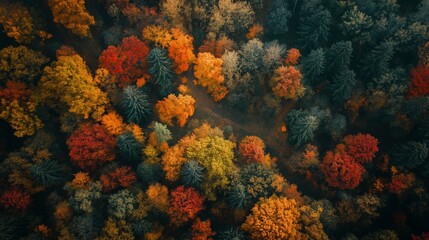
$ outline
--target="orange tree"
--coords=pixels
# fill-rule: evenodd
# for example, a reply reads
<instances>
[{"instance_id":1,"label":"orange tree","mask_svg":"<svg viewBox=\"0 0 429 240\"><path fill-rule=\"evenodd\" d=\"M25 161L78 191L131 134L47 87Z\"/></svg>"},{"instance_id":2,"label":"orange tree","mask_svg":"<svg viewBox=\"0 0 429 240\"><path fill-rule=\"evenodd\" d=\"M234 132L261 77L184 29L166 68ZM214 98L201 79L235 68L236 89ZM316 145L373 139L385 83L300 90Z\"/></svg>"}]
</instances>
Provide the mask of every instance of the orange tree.
<instances>
[{"instance_id":1,"label":"orange tree","mask_svg":"<svg viewBox=\"0 0 429 240\"><path fill-rule=\"evenodd\" d=\"M178 29L174 28L171 29L172 39L169 44L168 48L169 56L174 62L175 69L177 74L179 74L188 70L190 64L194 61L195 57L193 50L193 38L185 33Z\"/></svg>"},{"instance_id":2,"label":"orange tree","mask_svg":"<svg viewBox=\"0 0 429 240\"><path fill-rule=\"evenodd\" d=\"M199 53L194 67L194 74L197 79L195 82L196 84L207 88L207 90L213 97L215 101L219 101L225 97L229 90L224 85L224 77L222 73L222 65L223 61L219 58L216 58L213 54L206 52L202 53Z\"/></svg>"},{"instance_id":3,"label":"orange tree","mask_svg":"<svg viewBox=\"0 0 429 240\"><path fill-rule=\"evenodd\" d=\"M189 95L184 95L180 94L176 97L174 94L170 94L167 98L158 102L155 106L155 108L159 115L161 122L165 123L170 126L173 125L172 120L175 117L179 126L183 127L189 117L193 115L195 109L194 107L195 101L193 97Z\"/></svg>"},{"instance_id":4,"label":"orange tree","mask_svg":"<svg viewBox=\"0 0 429 240\"><path fill-rule=\"evenodd\" d=\"M301 83L302 75L298 69L293 66L281 66L275 70L273 78L273 85L272 89L275 95L279 97L282 97L286 99L290 99L295 100L303 93L304 89L303 85Z\"/></svg>"}]
</instances>

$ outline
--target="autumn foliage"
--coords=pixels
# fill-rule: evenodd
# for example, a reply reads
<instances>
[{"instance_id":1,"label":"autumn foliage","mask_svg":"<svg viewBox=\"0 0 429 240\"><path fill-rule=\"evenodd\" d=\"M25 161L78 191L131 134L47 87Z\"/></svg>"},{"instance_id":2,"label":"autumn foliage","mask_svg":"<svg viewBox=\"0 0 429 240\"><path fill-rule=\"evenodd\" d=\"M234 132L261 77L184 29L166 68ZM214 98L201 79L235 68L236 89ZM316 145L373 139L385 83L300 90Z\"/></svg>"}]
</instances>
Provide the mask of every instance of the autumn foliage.
<instances>
[{"instance_id":1,"label":"autumn foliage","mask_svg":"<svg viewBox=\"0 0 429 240\"><path fill-rule=\"evenodd\" d=\"M328 186L337 187L340 189L353 189L357 187L362 180L362 175L366 170L350 156L344 151L344 146L340 144L334 152L330 151L327 152L323 161L320 167L325 176L325 181L330 185Z\"/></svg>"},{"instance_id":2,"label":"autumn foliage","mask_svg":"<svg viewBox=\"0 0 429 240\"><path fill-rule=\"evenodd\" d=\"M49 0L48 3L54 17L54 22L62 24L66 28L71 30L73 33L83 37L89 36L89 27L95 24L94 17L89 14L86 10L84 0Z\"/></svg>"},{"instance_id":3,"label":"autumn foliage","mask_svg":"<svg viewBox=\"0 0 429 240\"><path fill-rule=\"evenodd\" d=\"M408 89L408 96L411 98L421 96L425 96L429 95L429 68L421 65L419 65L411 70L411 83Z\"/></svg>"},{"instance_id":4,"label":"autumn foliage","mask_svg":"<svg viewBox=\"0 0 429 240\"><path fill-rule=\"evenodd\" d=\"M297 65L298 63L298 61L301 56L301 54L299 50L295 48L292 48L288 50L287 55L285 62L286 65Z\"/></svg>"},{"instance_id":5,"label":"autumn foliage","mask_svg":"<svg viewBox=\"0 0 429 240\"><path fill-rule=\"evenodd\" d=\"M258 137L254 136L245 136L247 137L243 138L239 145L239 151L243 159L247 164L256 163L264 163L265 159L264 153L265 147L263 140Z\"/></svg>"},{"instance_id":6,"label":"autumn foliage","mask_svg":"<svg viewBox=\"0 0 429 240\"><path fill-rule=\"evenodd\" d=\"M147 68L147 63L146 59L149 53L149 48L135 36L131 36L123 39L121 45L117 46L110 46L105 50L102 53L99 58L100 67L105 68L109 71L109 73L116 77L119 86L122 87L135 83L138 79L144 76L145 71Z\"/></svg>"},{"instance_id":7,"label":"autumn foliage","mask_svg":"<svg viewBox=\"0 0 429 240\"><path fill-rule=\"evenodd\" d=\"M189 95L185 95L179 94L178 96L171 94L166 98L158 102L155 106L155 108L159 115L160 121L168 125L172 126L173 125L172 121L175 117L179 126L182 127L186 124L187 119L194 114L195 109L194 107L195 101L193 97Z\"/></svg>"},{"instance_id":8,"label":"autumn foliage","mask_svg":"<svg viewBox=\"0 0 429 240\"><path fill-rule=\"evenodd\" d=\"M173 223L177 225L180 225L196 217L199 212L204 209L203 203L204 201L204 197L200 196L196 190L192 188L186 188L183 186L179 186L171 192L170 206L168 210L168 214L169 214Z\"/></svg>"},{"instance_id":9,"label":"autumn foliage","mask_svg":"<svg viewBox=\"0 0 429 240\"><path fill-rule=\"evenodd\" d=\"M220 58L224 54L226 50L230 50L229 51L233 49L234 42L227 37L226 36L222 36L217 40L205 40L203 45L198 48L199 53L200 52L208 52L212 53L215 57Z\"/></svg>"},{"instance_id":10,"label":"autumn foliage","mask_svg":"<svg viewBox=\"0 0 429 240\"><path fill-rule=\"evenodd\" d=\"M199 53L194 68L194 74L197 79L195 83L204 87L207 88L208 93L212 95L215 101L219 101L225 97L228 92L228 90L224 84L224 77L222 73L222 65L223 61L219 58L216 58L213 54L206 52L202 53Z\"/></svg>"},{"instance_id":11,"label":"autumn foliage","mask_svg":"<svg viewBox=\"0 0 429 240\"><path fill-rule=\"evenodd\" d=\"M29 194L20 190L16 188L12 188L12 189L6 191L1 194L0 199L0 205L6 209L23 210L27 209L31 203L31 199Z\"/></svg>"},{"instance_id":12,"label":"autumn foliage","mask_svg":"<svg viewBox=\"0 0 429 240\"><path fill-rule=\"evenodd\" d=\"M94 170L103 163L111 161L115 158L115 149L116 143L115 138L108 134L104 127L98 124L92 125L85 125L76 130L70 137L67 141L67 144L70 151L69 155L74 164L81 168L85 170Z\"/></svg>"},{"instance_id":13,"label":"autumn foliage","mask_svg":"<svg viewBox=\"0 0 429 240\"><path fill-rule=\"evenodd\" d=\"M205 221L201 221L201 219L197 217L192 226L192 240L210 240L214 239L212 238L215 234L212 230L210 226L211 225L211 221L209 219Z\"/></svg>"},{"instance_id":14,"label":"autumn foliage","mask_svg":"<svg viewBox=\"0 0 429 240\"><path fill-rule=\"evenodd\" d=\"M304 89L301 83L302 75L298 69L293 66L281 66L275 70L273 78L274 83L272 89L276 96L294 100L298 98L303 93Z\"/></svg>"},{"instance_id":15,"label":"autumn foliage","mask_svg":"<svg viewBox=\"0 0 429 240\"><path fill-rule=\"evenodd\" d=\"M121 166L123 167L119 167L108 173L100 176L100 180L102 184L105 191L110 191L119 187L123 188L127 188L133 185L137 180L136 174L133 171L130 167L126 166Z\"/></svg>"},{"instance_id":16,"label":"autumn foliage","mask_svg":"<svg viewBox=\"0 0 429 240\"><path fill-rule=\"evenodd\" d=\"M345 145L346 147L346 151L350 156L354 158L356 162L361 163L361 164L370 162L375 157L375 153L378 152L378 140L369 134L362 134L360 133L356 135L349 135L344 138Z\"/></svg>"},{"instance_id":17,"label":"autumn foliage","mask_svg":"<svg viewBox=\"0 0 429 240\"><path fill-rule=\"evenodd\" d=\"M193 50L193 38L185 33L178 29L174 28L170 30L173 40L169 43L168 50L168 56L173 60L176 73L179 74L188 70L190 64L194 61L195 57Z\"/></svg>"}]
</instances>

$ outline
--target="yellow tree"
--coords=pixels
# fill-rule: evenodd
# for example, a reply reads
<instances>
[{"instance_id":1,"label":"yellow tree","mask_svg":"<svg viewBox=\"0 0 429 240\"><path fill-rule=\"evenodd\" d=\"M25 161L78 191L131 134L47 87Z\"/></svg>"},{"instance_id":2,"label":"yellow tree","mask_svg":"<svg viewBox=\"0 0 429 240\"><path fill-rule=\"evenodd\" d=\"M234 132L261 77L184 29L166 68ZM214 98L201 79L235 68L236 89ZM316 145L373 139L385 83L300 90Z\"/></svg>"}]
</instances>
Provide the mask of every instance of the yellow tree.
<instances>
[{"instance_id":1,"label":"yellow tree","mask_svg":"<svg viewBox=\"0 0 429 240\"><path fill-rule=\"evenodd\" d=\"M163 48L167 48L169 44L172 40L172 36L168 30L161 26L155 25L150 25L146 27L145 27L142 32L143 39L149 41L154 42L155 46L160 46Z\"/></svg>"},{"instance_id":2,"label":"yellow tree","mask_svg":"<svg viewBox=\"0 0 429 240\"><path fill-rule=\"evenodd\" d=\"M194 107L195 101L193 97L189 95L184 95L180 94L176 97L174 94L170 94L167 98L158 102L155 106L155 108L159 115L161 122L165 123L171 126L173 125L172 120L175 117L179 126L182 127L186 124L187 119L194 114Z\"/></svg>"},{"instance_id":3,"label":"yellow tree","mask_svg":"<svg viewBox=\"0 0 429 240\"><path fill-rule=\"evenodd\" d=\"M54 22L61 24L66 28L71 30L75 34L80 36L85 37L89 36L89 30L90 25L94 25L95 23L94 17L89 14L86 10L84 0L48 0L49 7L50 7L54 18Z\"/></svg>"},{"instance_id":4,"label":"yellow tree","mask_svg":"<svg viewBox=\"0 0 429 240\"><path fill-rule=\"evenodd\" d=\"M212 95L215 101L219 101L225 97L229 90L224 85L224 77L222 73L222 64L223 62L221 58L216 58L213 54L206 52L203 53L199 53L194 68L194 74L197 79L196 84L207 88L208 93Z\"/></svg>"},{"instance_id":5,"label":"yellow tree","mask_svg":"<svg viewBox=\"0 0 429 240\"><path fill-rule=\"evenodd\" d=\"M188 70L190 64L194 61L195 57L193 50L193 38L190 36L184 33L180 30L172 27L171 32L173 39L170 43L168 47L169 56L174 62L176 73L179 74Z\"/></svg>"},{"instance_id":6,"label":"yellow tree","mask_svg":"<svg viewBox=\"0 0 429 240\"><path fill-rule=\"evenodd\" d=\"M68 109L69 112L82 115L85 118L91 117L97 120L101 117L105 110L106 106L109 102L106 94L99 88L97 86L85 63L81 57L78 54L70 56L60 56L56 62L45 68L44 73L39 83L39 96L41 100L51 107L61 107L65 105Z\"/></svg>"},{"instance_id":7,"label":"yellow tree","mask_svg":"<svg viewBox=\"0 0 429 240\"><path fill-rule=\"evenodd\" d=\"M0 118L8 122L14 130L14 135L18 137L30 136L34 134L36 130L43 127L42 123L35 113L36 111L36 105L34 101L22 102L15 100L9 102L5 99L1 99L0 106Z\"/></svg>"}]
</instances>

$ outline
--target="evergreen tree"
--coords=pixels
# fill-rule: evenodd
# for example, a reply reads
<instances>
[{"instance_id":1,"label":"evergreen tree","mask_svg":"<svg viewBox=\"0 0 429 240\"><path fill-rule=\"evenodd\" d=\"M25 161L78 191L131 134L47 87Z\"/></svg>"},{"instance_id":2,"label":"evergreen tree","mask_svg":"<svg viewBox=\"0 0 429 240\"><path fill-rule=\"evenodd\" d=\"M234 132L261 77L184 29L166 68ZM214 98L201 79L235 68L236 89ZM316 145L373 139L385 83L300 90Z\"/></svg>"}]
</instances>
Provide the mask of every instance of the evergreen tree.
<instances>
[{"instance_id":1,"label":"evergreen tree","mask_svg":"<svg viewBox=\"0 0 429 240\"><path fill-rule=\"evenodd\" d=\"M387 41L377 46L364 57L361 63L360 68L360 72L362 76L367 77L378 77L387 72L389 67L389 63L392 58L394 54L394 47L392 42Z\"/></svg>"},{"instance_id":2,"label":"evergreen tree","mask_svg":"<svg viewBox=\"0 0 429 240\"><path fill-rule=\"evenodd\" d=\"M325 69L326 62L325 61L325 54L324 49L320 48L316 50L312 50L310 54L302 60L302 69L304 76L304 82L311 85L324 73Z\"/></svg>"},{"instance_id":3,"label":"evergreen tree","mask_svg":"<svg viewBox=\"0 0 429 240\"><path fill-rule=\"evenodd\" d=\"M330 30L332 22L331 15L329 11L325 10L321 10L310 15L306 15L301 17L298 33L300 45L305 49L312 49L317 48L321 46L326 43L330 34Z\"/></svg>"},{"instance_id":4,"label":"evergreen tree","mask_svg":"<svg viewBox=\"0 0 429 240\"><path fill-rule=\"evenodd\" d=\"M231 208L236 209L243 209L247 207L250 203L250 197L245 187L241 184L235 184L237 185L232 185L230 190L227 194L227 203Z\"/></svg>"},{"instance_id":5,"label":"evergreen tree","mask_svg":"<svg viewBox=\"0 0 429 240\"><path fill-rule=\"evenodd\" d=\"M187 186L196 188L200 187L204 179L204 168L197 162L196 161L191 159L183 164L180 174L183 181Z\"/></svg>"},{"instance_id":6,"label":"evergreen tree","mask_svg":"<svg viewBox=\"0 0 429 240\"><path fill-rule=\"evenodd\" d=\"M146 93L139 89L134 86L129 86L124 89L122 96L123 98L122 103L123 109L124 107L129 122L133 122L139 124L143 122L148 120L152 113L152 106L148 100L149 98Z\"/></svg>"},{"instance_id":7,"label":"evergreen tree","mask_svg":"<svg viewBox=\"0 0 429 240\"><path fill-rule=\"evenodd\" d=\"M136 139L131 132L128 131L118 136L117 140L117 144L119 149L119 152L123 158L129 160L133 162L140 160L140 156L142 147L141 145Z\"/></svg>"},{"instance_id":8,"label":"evergreen tree","mask_svg":"<svg viewBox=\"0 0 429 240\"><path fill-rule=\"evenodd\" d=\"M352 93L353 90L356 85L356 74L351 70L347 70L342 71L336 75L335 76L332 83L329 85L328 89L332 99L337 103L341 103L345 100L349 99L351 97Z\"/></svg>"},{"instance_id":9,"label":"evergreen tree","mask_svg":"<svg viewBox=\"0 0 429 240\"><path fill-rule=\"evenodd\" d=\"M275 34L283 34L287 32L288 30L288 21L292 14L287 3L287 1L281 0L274 0L271 4L269 12L266 20L267 22L268 28Z\"/></svg>"},{"instance_id":10,"label":"evergreen tree","mask_svg":"<svg viewBox=\"0 0 429 240\"><path fill-rule=\"evenodd\" d=\"M167 127L166 125L158 122L155 122L153 126L154 133L158 142L158 143L165 142L166 142L172 139L171 132Z\"/></svg>"},{"instance_id":11,"label":"evergreen tree","mask_svg":"<svg viewBox=\"0 0 429 240\"><path fill-rule=\"evenodd\" d=\"M265 52L264 49L264 45L260 40L255 38L242 45L242 48L239 54L240 54L240 65L243 72L247 72L256 74L260 72L263 66L263 57Z\"/></svg>"},{"instance_id":12,"label":"evergreen tree","mask_svg":"<svg viewBox=\"0 0 429 240\"><path fill-rule=\"evenodd\" d=\"M328 49L326 53L327 67L328 71L333 73L337 73L349 67L352 55L353 50L352 43L349 41L341 41L334 44Z\"/></svg>"},{"instance_id":13,"label":"evergreen tree","mask_svg":"<svg viewBox=\"0 0 429 240\"><path fill-rule=\"evenodd\" d=\"M227 240L243 240L248 239L243 231L239 228L235 227L231 227L219 233L218 239Z\"/></svg>"},{"instance_id":14,"label":"evergreen tree","mask_svg":"<svg viewBox=\"0 0 429 240\"><path fill-rule=\"evenodd\" d=\"M429 150L426 143L418 142L414 141L410 141L403 144L396 146L391 153L391 157L392 163L396 165L405 167L409 169L414 169L424 164L427 159L429 152Z\"/></svg>"},{"instance_id":15,"label":"evergreen tree","mask_svg":"<svg viewBox=\"0 0 429 240\"><path fill-rule=\"evenodd\" d=\"M49 160L41 163L32 165L30 168L30 174L36 181L38 183L45 186L53 185L61 183L64 179L63 177L64 173L62 166L59 165L57 161Z\"/></svg>"},{"instance_id":16,"label":"evergreen tree","mask_svg":"<svg viewBox=\"0 0 429 240\"><path fill-rule=\"evenodd\" d=\"M140 163L137 168L137 176L145 183L151 184L154 183L159 182L163 179L163 174L162 167L158 164L147 163L146 161L144 162Z\"/></svg>"},{"instance_id":17,"label":"evergreen tree","mask_svg":"<svg viewBox=\"0 0 429 240\"><path fill-rule=\"evenodd\" d=\"M173 88L173 83L174 78L173 65L172 60L169 58L166 49L155 48L150 51L147 61L149 65L149 72L153 77L155 79L155 83L162 87L162 92L167 94L172 92Z\"/></svg>"},{"instance_id":18,"label":"evergreen tree","mask_svg":"<svg viewBox=\"0 0 429 240\"><path fill-rule=\"evenodd\" d=\"M288 113L286 119L286 123L288 130L288 143L294 145L295 147L299 147L312 141L314 137L314 133L317 129L319 125L320 121L317 117L309 114L308 112L300 110L293 110Z\"/></svg>"}]
</instances>

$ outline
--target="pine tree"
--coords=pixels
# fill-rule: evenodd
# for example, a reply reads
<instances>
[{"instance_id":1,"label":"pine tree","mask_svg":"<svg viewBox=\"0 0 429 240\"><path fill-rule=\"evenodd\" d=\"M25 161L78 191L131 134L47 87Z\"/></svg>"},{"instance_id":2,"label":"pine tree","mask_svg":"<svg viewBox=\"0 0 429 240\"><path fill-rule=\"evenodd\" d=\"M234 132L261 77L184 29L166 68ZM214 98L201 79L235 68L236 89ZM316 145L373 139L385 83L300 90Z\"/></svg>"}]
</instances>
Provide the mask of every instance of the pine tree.
<instances>
[{"instance_id":1,"label":"pine tree","mask_svg":"<svg viewBox=\"0 0 429 240\"><path fill-rule=\"evenodd\" d=\"M119 148L119 152L123 158L132 162L134 162L140 160L140 156L142 147L141 145L136 139L131 132L128 131L118 136L117 140L117 144Z\"/></svg>"},{"instance_id":2,"label":"pine tree","mask_svg":"<svg viewBox=\"0 0 429 240\"><path fill-rule=\"evenodd\" d=\"M64 174L62 166L60 166L58 162L53 160L50 160L46 161L42 162L44 163L34 164L34 165L30 167L30 175L40 184L46 186L53 185L61 183L64 179L63 176Z\"/></svg>"},{"instance_id":3,"label":"pine tree","mask_svg":"<svg viewBox=\"0 0 429 240\"><path fill-rule=\"evenodd\" d=\"M173 83L172 83L174 79L173 64L172 60L169 58L166 49L155 48L150 51L147 61L149 65L149 72L155 80L156 84L161 85L163 93L171 93L173 89Z\"/></svg>"},{"instance_id":4,"label":"pine tree","mask_svg":"<svg viewBox=\"0 0 429 240\"><path fill-rule=\"evenodd\" d=\"M227 202L229 206L230 207L234 209L243 209L247 207L250 203L250 197L245 187L241 184L236 184L238 185L233 185L227 195Z\"/></svg>"},{"instance_id":5,"label":"pine tree","mask_svg":"<svg viewBox=\"0 0 429 240\"><path fill-rule=\"evenodd\" d=\"M201 185L204 179L204 169L199 163L194 160L191 159L183 164L181 170L180 174L183 181L187 186L197 188Z\"/></svg>"},{"instance_id":6,"label":"pine tree","mask_svg":"<svg viewBox=\"0 0 429 240\"><path fill-rule=\"evenodd\" d=\"M124 89L122 96L123 98L122 103L123 109L124 107L129 122L134 122L139 124L143 122L148 120L152 113L152 106L148 100L149 98L146 93L134 86L129 86Z\"/></svg>"},{"instance_id":7,"label":"pine tree","mask_svg":"<svg viewBox=\"0 0 429 240\"><path fill-rule=\"evenodd\" d=\"M326 55L327 65L327 69L328 71L333 73L337 73L349 67L353 51L352 43L349 41L341 41L334 44L327 50Z\"/></svg>"},{"instance_id":8,"label":"pine tree","mask_svg":"<svg viewBox=\"0 0 429 240\"><path fill-rule=\"evenodd\" d=\"M151 184L154 183L159 182L162 180L163 176L162 172L162 168L159 164L155 164L144 162L143 162L138 165L137 170L137 176L145 183Z\"/></svg>"},{"instance_id":9,"label":"pine tree","mask_svg":"<svg viewBox=\"0 0 429 240\"><path fill-rule=\"evenodd\" d=\"M333 82L329 85L328 89L332 99L336 102L340 103L350 98L353 90L356 85L356 74L352 71L354 70L344 70L334 76Z\"/></svg>"},{"instance_id":10,"label":"pine tree","mask_svg":"<svg viewBox=\"0 0 429 240\"><path fill-rule=\"evenodd\" d=\"M304 75L304 79L305 83L310 84L315 83L315 82L319 76L320 77L324 72L326 63L325 58L325 54L324 49L320 48L316 50L312 50L310 54L302 60L302 70Z\"/></svg>"},{"instance_id":11,"label":"pine tree","mask_svg":"<svg viewBox=\"0 0 429 240\"><path fill-rule=\"evenodd\" d=\"M288 21L292 15L292 14L287 3L287 1L281 0L274 0L271 4L271 5L267 18L267 24L269 29L275 34L283 34L287 32L288 30Z\"/></svg>"},{"instance_id":12,"label":"pine tree","mask_svg":"<svg viewBox=\"0 0 429 240\"><path fill-rule=\"evenodd\" d=\"M294 145L295 147L299 147L312 141L314 137L314 132L318 128L320 121L318 118L312 115L305 111L299 110L293 110L288 113L286 120L286 124L288 129L288 143Z\"/></svg>"},{"instance_id":13,"label":"pine tree","mask_svg":"<svg viewBox=\"0 0 429 240\"><path fill-rule=\"evenodd\" d=\"M302 17L299 28L298 32L299 40L301 47L307 49L317 48L321 46L326 43L330 34L330 30L332 22L330 12L326 10L322 10L311 15L307 15Z\"/></svg>"},{"instance_id":14,"label":"pine tree","mask_svg":"<svg viewBox=\"0 0 429 240\"><path fill-rule=\"evenodd\" d=\"M392 58L394 54L394 47L392 42L386 41L376 47L364 57L360 66L360 72L362 76L369 77L378 77L387 72L389 67L389 63Z\"/></svg>"},{"instance_id":15,"label":"pine tree","mask_svg":"<svg viewBox=\"0 0 429 240\"><path fill-rule=\"evenodd\" d=\"M405 167L409 169L414 169L422 165L427 159L429 152L429 150L426 143L418 142L414 141L410 141L397 146L392 150L391 157L392 163L396 165Z\"/></svg>"}]
</instances>

